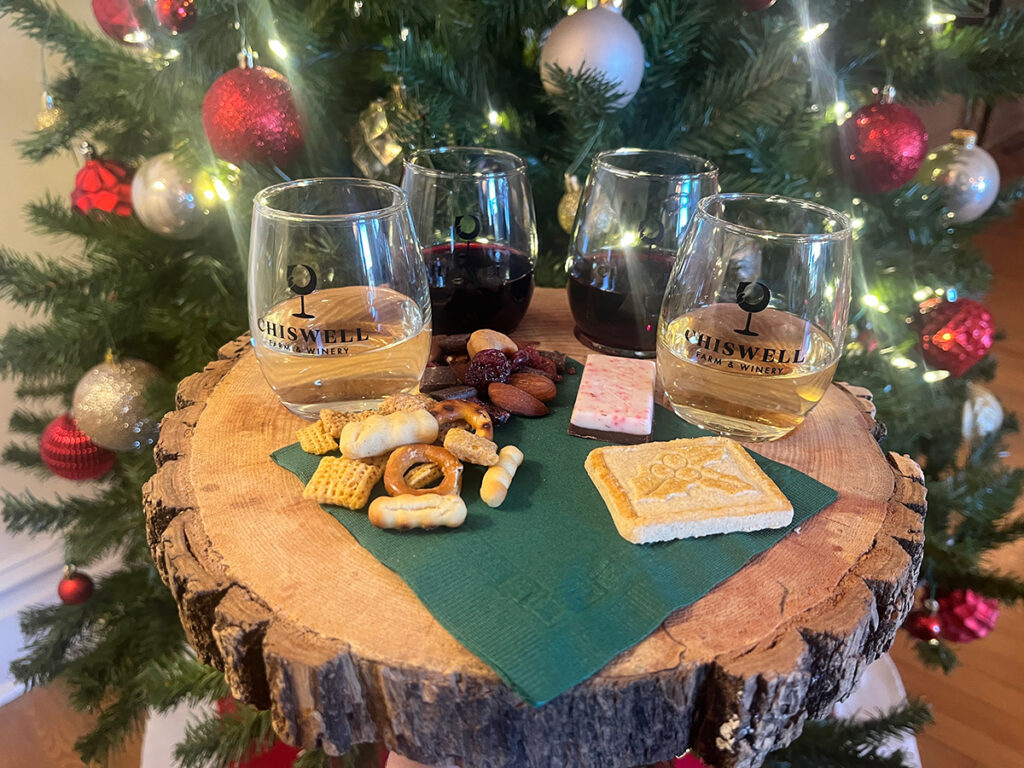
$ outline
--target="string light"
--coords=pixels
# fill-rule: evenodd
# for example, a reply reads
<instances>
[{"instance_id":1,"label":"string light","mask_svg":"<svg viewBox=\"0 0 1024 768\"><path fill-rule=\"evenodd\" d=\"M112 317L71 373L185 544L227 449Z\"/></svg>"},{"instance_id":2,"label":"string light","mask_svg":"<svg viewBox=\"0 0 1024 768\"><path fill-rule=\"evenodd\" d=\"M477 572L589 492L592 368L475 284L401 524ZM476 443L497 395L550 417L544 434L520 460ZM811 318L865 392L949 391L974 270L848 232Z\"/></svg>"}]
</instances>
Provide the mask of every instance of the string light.
<instances>
[{"instance_id":1,"label":"string light","mask_svg":"<svg viewBox=\"0 0 1024 768\"><path fill-rule=\"evenodd\" d=\"M218 178L214 177L213 179L213 183L217 196L221 198L224 201L228 201L231 199L231 195L225 184Z\"/></svg>"},{"instance_id":2,"label":"string light","mask_svg":"<svg viewBox=\"0 0 1024 768\"><path fill-rule=\"evenodd\" d=\"M817 39L827 31L830 25L826 22L822 22L806 28L805 28L800 37L801 41L805 43L809 43Z\"/></svg>"},{"instance_id":3,"label":"string light","mask_svg":"<svg viewBox=\"0 0 1024 768\"><path fill-rule=\"evenodd\" d=\"M849 106L845 101L837 100L833 106L833 110L835 115L835 123L838 125L842 125L852 114L849 110Z\"/></svg>"},{"instance_id":4,"label":"string light","mask_svg":"<svg viewBox=\"0 0 1024 768\"><path fill-rule=\"evenodd\" d=\"M268 46L272 51L276 55L280 58L283 59L287 58L288 54L287 50L281 41L277 39L270 39L268 42Z\"/></svg>"},{"instance_id":5,"label":"string light","mask_svg":"<svg viewBox=\"0 0 1024 768\"><path fill-rule=\"evenodd\" d=\"M862 303L866 306L872 308L876 308L881 304L880 299L876 296L872 294L867 294L862 297Z\"/></svg>"},{"instance_id":6,"label":"string light","mask_svg":"<svg viewBox=\"0 0 1024 768\"><path fill-rule=\"evenodd\" d=\"M903 356L897 356L892 358L890 362L892 366L899 369L908 370L916 368L917 364L913 361Z\"/></svg>"},{"instance_id":7,"label":"string light","mask_svg":"<svg viewBox=\"0 0 1024 768\"><path fill-rule=\"evenodd\" d=\"M493 126L499 126L501 122L500 115L496 110L491 109L488 114L488 119L489 123Z\"/></svg>"},{"instance_id":8,"label":"string light","mask_svg":"<svg viewBox=\"0 0 1024 768\"><path fill-rule=\"evenodd\" d=\"M943 26L956 20L956 14L948 13L932 12L927 19L927 23L932 26Z\"/></svg>"},{"instance_id":9,"label":"string light","mask_svg":"<svg viewBox=\"0 0 1024 768\"><path fill-rule=\"evenodd\" d=\"M931 289L927 288L923 288L918 290L914 292L913 297L917 302L921 302L927 299L932 293Z\"/></svg>"},{"instance_id":10,"label":"string light","mask_svg":"<svg viewBox=\"0 0 1024 768\"><path fill-rule=\"evenodd\" d=\"M402 27L400 34L400 39L404 42L408 40L410 33L410 29L407 27Z\"/></svg>"},{"instance_id":11,"label":"string light","mask_svg":"<svg viewBox=\"0 0 1024 768\"><path fill-rule=\"evenodd\" d=\"M945 370L934 370L924 373L922 377L925 382L930 383L935 383L949 377L950 375L949 371Z\"/></svg>"}]
</instances>

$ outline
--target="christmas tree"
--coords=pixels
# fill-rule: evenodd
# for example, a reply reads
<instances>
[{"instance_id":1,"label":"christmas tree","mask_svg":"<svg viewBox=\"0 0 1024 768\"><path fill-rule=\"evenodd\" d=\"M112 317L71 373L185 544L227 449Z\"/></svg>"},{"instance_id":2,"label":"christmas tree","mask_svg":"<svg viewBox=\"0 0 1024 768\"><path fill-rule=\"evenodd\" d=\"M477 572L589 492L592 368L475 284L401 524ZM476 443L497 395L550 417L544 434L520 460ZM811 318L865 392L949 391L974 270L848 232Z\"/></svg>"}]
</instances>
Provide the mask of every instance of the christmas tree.
<instances>
[{"instance_id":1,"label":"christmas tree","mask_svg":"<svg viewBox=\"0 0 1024 768\"><path fill-rule=\"evenodd\" d=\"M595 152L621 146L672 149L708 158L720 167L723 190L768 192L811 199L850 214L857 234L853 308L840 377L873 390L888 448L918 458L927 472L929 495L923 605L911 623L926 658L949 669L956 658L947 639L964 640L993 614L988 599L1010 602L1024 598L1024 582L983 566L985 553L1024 536L1024 524L1009 517L1024 477L998 463L1002 435L1015 426L982 385L992 374L993 320L982 303L990 275L970 239L1022 195L1020 186L958 188L956 167L990 168L969 133L929 156L923 126L908 104L934 102L952 93L989 106L1024 94L1024 16L978 0L893 4L880 0L781 1L627 0L622 9L530 0L305 0L301 2L225 0L93 0L105 37L84 29L53 2L0 0L0 13L68 63L47 86L52 102L20 149L31 160L90 144L70 202L64 193L28 204L29 225L80 242L80 259L0 252L3 297L46 316L42 323L9 329L0 342L0 371L18 379L20 406L10 426L26 438L7 447L3 459L29 471L92 480L81 495L48 503L31 494L4 497L4 521L12 531L61 533L68 562L79 569L63 586L67 604L28 610L22 618L29 649L13 671L30 685L66 677L76 706L101 713L96 729L78 743L84 760L101 761L153 710L227 695L223 677L190 656L173 602L152 565L140 508L140 488L154 470L151 449L160 413L172 408L174 383L200 368L246 327L243 278L252 197L257 190L286 178L357 175L396 179L403 151L445 145L496 146L525 157L534 191L540 240L539 284L562 285L569 238L557 214L574 206L564 177L583 176ZM224 764L270 736L269 714L241 707L234 717L207 720L193 728L178 757L183 765ZM871 765L878 734L919 725L925 715L916 709L849 732L825 725L808 736L830 745L839 765ZM120 557L119 568L93 586L83 572L110 552ZM821 753L797 742L778 763L812 765ZM310 752L301 765L319 765L326 757ZM73 404L77 423L62 417Z\"/></svg>"}]
</instances>

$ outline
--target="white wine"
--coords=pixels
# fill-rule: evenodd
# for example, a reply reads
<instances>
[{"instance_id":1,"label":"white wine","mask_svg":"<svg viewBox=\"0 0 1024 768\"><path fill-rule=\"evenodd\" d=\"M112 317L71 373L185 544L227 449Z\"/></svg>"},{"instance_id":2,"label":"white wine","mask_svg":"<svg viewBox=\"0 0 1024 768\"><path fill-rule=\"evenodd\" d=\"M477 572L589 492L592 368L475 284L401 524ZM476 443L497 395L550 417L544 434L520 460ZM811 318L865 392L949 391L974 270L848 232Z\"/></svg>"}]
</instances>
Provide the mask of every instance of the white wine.
<instances>
[{"instance_id":1,"label":"white wine","mask_svg":"<svg viewBox=\"0 0 1024 768\"><path fill-rule=\"evenodd\" d=\"M676 413L691 423L740 440L763 441L776 439L796 428L823 397L833 377L840 356L830 337L811 323L791 314L770 308L752 315L735 304L720 303L701 308L662 324L659 330L657 361L663 387Z\"/></svg>"},{"instance_id":2,"label":"white wine","mask_svg":"<svg viewBox=\"0 0 1024 768\"><path fill-rule=\"evenodd\" d=\"M374 407L389 395L416 391L429 355L431 329L418 305L409 297L390 289L353 286L320 290L307 296L298 296L279 304L257 319L252 329L255 352L267 382L290 411L315 419L320 409L359 410Z\"/></svg>"}]
</instances>

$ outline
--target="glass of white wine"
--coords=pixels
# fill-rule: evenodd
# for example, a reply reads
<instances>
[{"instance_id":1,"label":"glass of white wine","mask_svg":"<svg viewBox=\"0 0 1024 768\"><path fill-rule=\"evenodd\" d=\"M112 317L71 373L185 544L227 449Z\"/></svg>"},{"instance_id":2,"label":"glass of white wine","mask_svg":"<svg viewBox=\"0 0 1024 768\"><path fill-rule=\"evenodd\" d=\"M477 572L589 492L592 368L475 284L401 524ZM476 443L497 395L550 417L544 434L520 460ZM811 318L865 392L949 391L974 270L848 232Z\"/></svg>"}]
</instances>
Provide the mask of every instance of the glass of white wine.
<instances>
[{"instance_id":1,"label":"glass of white wine","mask_svg":"<svg viewBox=\"0 0 1024 768\"><path fill-rule=\"evenodd\" d=\"M352 411L374 407L389 395L416 391L430 353L431 319L429 287L420 249L414 233L406 196L399 187L382 182L347 178L318 178L290 182L263 189L254 200L249 266L248 301L252 341L262 373L283 404L294 413L314 420L322 408Z\"/></svg>"},{"instance_id":2,"label":"glass of white wine","mask_svg":"<svg viewBox=\"0 0 1024 768\"><path fill-rule=\"evenodd\" d=\"M852 231L848 217L822 205L779 196L747 194L723 194L702 198L671 273L659 316L657 362L663 387L675 412L690 423L739 440L756 442L779 439L797 427L824 396L840 358L850 302Z\"/></svg>"}]
</instances>

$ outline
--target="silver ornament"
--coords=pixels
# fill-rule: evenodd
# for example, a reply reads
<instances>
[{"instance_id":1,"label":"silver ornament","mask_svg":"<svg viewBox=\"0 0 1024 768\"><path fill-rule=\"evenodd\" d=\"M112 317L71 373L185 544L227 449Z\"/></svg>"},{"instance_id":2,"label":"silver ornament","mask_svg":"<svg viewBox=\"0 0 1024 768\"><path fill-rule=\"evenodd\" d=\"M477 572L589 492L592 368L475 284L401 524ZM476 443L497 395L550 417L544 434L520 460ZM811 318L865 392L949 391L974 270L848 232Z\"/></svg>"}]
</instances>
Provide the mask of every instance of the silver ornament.
<instances>
[{"instance_id":1,"label":"silver ornament","mask_svg":"<svg viewBox=\"0 0 1024 768\"><path fill-rule=\"evenodd\" d=\"M190 239L200 234L208 222L216 197L214 186L208 174L200 170L189 168L168 152L154 156L143 163L137 170L132 183L132 204L135 213L147 229L164 236L175 239Z\"/></svg>"},{"instance_id":2,"label":"silver ornament","mask_svg":"<svg viewBox=\"0 0 1024 768\"><path fill-rule=\"evenodd\" d=\"M621 11L610 5L601 5L589 10L581 10L559 21L544 41L540 58L540 70L543 86L549 94L556 95L560 92L552 77L550 67L555 65L564 70L578 75L586 71L596 74L616 85L615 90L622 95L612 106L620 109L633 99L643 78L645 62L644 48L638 33L622 15Z\"/></svg>"},{"instance_id":3,"label":"silver ornament","mask_svg":"<svg viewBox=\"0 0 1024 768\"><path fill-rule=\"evenodd\" d=\"M968 397L964 404L962 418L962 435L969 442L975 442L985 438L996 432L1002 426L1004 414L1000 401L989 389L971 382L968 386Z\"/></svg>"},{"instance_id":4,"label":"silver ornament","mask_svg":"<svg viewBox=\"0 0 1024 768\"><path fill-rule=\"evenodd\" d=\"M998 194L1000 181L1000 176L997 164L989 153L977 145L977 134L972 130L959 129L951 132L952 141L928 153L917 178L922 182L945 186L945 201L952 223L968 223L979 218L992 206Z\"/></svg>"},{"instance_id":5,"label":"silver ornament","mask_svg":"<svg viewBox=\"0 0 1024 768\"><path fill-rule=\"evenodd\" d=\"M93 442L102 447L118 451L137 450L154 444L158 432L158 421L151 412L145 397L146 389L160 373L156 367L144 361L128 358L116 361L109 355L107 360L89 370L77 384L73 396L72 412L78 426Z\"/></svg>"}]
</instances>

